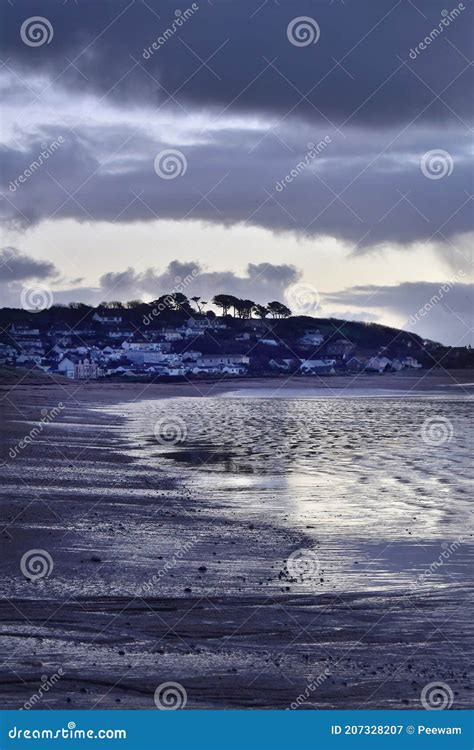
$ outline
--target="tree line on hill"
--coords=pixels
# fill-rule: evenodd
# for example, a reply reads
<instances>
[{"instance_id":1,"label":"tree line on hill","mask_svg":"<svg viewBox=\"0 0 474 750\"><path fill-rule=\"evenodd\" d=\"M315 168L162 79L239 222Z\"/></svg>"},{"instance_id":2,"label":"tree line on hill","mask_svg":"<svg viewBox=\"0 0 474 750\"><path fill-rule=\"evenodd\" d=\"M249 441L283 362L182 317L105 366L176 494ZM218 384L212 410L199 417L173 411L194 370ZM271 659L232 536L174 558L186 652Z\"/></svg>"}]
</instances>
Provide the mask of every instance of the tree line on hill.
<instances>
[{"instance_id":1,"label":"tree line on hill","mask_svg":"<svg viewBox=\"0 0 474 750\"><path fill-rule=\"evenodd\" d=\"M265 306L250 299L242 299L230 294L216 294L212 300L212 304L221 311L222 316L227 316L231 311L234 318L249 319L254 316L258 318L263 319L269 316L276 319L283 319L292 316L292 311L286 305L276 300L268 302ZM191 314L195 312L205 315L205 308L209 303L198 296L188 297L179 291L162 295L150 303L144 303L139 300L131 300L127 302L113 301L105 301L100 304L100 308L112 310L136 309L144 307L151 307L166 308L176 311L181 311ZM69 303L69 308L86 310L89 306L82 303ZM195 307L190 304L194 303Z\"/></svg>"}]
</instances>

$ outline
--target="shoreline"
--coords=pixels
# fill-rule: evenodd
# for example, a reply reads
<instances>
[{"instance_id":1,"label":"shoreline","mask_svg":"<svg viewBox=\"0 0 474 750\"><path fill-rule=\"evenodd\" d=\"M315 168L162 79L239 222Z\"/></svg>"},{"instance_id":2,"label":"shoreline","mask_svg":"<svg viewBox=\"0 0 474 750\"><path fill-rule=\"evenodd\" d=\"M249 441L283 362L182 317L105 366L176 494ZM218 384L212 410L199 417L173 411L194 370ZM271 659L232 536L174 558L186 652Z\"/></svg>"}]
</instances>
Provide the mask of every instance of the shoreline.
<instances>
[{"instance_id":1,"label":"shoreline","mask_svg":"<svg viewBox=\"0 0 474 750\"><path fill-rule=\"evenodd\" d=\"M206 397L225 396L237 393L243 396L246 392L266 390L268 394L285 394L291 391L302 397L313 392L319 395L337 395L346 391L353 395L363 391L365 396L371 393L392 392L409 394L424 393L440 394L458 392L468 396L474 393L474 369L444 371L427 371L422 375L417 371L405 371L395 374L314 376L294 377L277 376L273 377L211 379L172 383L89 381L72 381L65 378L57 383L46 378L36 382L26 380L22 383L0 381L0 403L4 395L17 390L23 391L32 389L39 391L57 390L87 403L114 403L123 397L124 401L141 399L187 397Z\"/></svg>"},{"instance_id":2,"label":"shoreline","mask_svg":"<svg viewBox=\"0 0 474 750\"><path fill-rule=\"evenodd\" d=\"M108 387L67 383L67 388L59 386L15 388L3 403L7 418L1 425L5 481L1 493L2 539L8 552L0 606L2 680L0 694L3 707L18 709L37 691L42 675L65 673L35 708L87 709L100 708L156 709L152 696L157 685L172 679L186 686L189 709L287 709L319 675L323 681L300 708L418 708L421 686L442 676L457 690L456 708L470 705L461 653L470 615L461 608L449 632L457 647L451 654L438 654L437 641L428 644L422 618L442 623L458 603L451 588L438 587L412 593L372 588L333 593L318 577L313 593L300 593L297 585L281 577L282 563L295 548L308 546L315 532L280 522L264 504L250 512L233 492L216 506L192 481L181 481L149 452L149 441L133 434L129 423L134 401L199 395L188 385L153 385L142 394L136 384ZM37 440L10 463L4 450L28 432L44 411L62 401L66 407ZM48 580L29 582L20 574L20 560L26 549L43 548L51 554L55 566ZM229 383L221 383L218 389L199 396L227 395ZM413 684L412 663L415 659L418 683ZM463 583L458 592L466 597L468 589ZM421 654L411 656L415 643Z\"/></svg>"}]
</instances>

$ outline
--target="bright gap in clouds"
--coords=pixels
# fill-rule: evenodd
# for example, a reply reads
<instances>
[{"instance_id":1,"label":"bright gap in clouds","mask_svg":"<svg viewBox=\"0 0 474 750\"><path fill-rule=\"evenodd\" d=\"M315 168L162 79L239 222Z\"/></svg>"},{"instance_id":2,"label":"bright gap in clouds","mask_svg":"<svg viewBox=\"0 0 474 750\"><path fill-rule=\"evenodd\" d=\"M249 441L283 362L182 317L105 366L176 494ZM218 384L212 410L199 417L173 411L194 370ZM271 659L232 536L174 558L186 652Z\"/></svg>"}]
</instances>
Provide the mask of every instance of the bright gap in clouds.
<instances>
[{"instance_id":1,"label":"bright gap in clouds","mask_svg":"<svg viewBox=\"0 0 474 750\"><path fill-rule=\"evenodd\" d=\"M186 261L196 260L214 270L243 272L248 263L291 263L301 270L305 282L313 284L323 293L359 284L376 284L387 285L416 280L437 281L448 277L451 273L443 259L436 253L433 245L419 246L416 255L406 249L394 246L358 255L352 255L352 246L334 238L299 238L289 233L276 234L262 228L236 226L228 228L196 221L179 222L163 221L119 225L105 222L81 223L74 220L45 222L22 235L15 232L4 233L2 245L15 245L34 257L51 260L61 271L66 280L82 276L86 285L95 285L105 269L119 273L131 264L138 272L150 267L162 269L176 258Z\"/></svg>"}]
</instances>

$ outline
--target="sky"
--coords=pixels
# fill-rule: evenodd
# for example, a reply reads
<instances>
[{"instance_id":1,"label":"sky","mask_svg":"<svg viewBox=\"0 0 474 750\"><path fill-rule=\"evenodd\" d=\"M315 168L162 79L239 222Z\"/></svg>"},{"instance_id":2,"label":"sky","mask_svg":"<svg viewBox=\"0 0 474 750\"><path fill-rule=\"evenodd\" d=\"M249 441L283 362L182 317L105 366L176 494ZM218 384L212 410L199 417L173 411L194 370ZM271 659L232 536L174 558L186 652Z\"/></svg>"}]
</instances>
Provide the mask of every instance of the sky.
<instances>
[{"instance_id":1,"label":"sky","mask_svg":"<svg viewBox=\"0 0 474 750\"><path fill-rule=\"evenodd\" d=\"M2 5L0 76L0 305L20 308L26 292L46 289L48 302L153 299L186 283L185 294L210 300L215 293L226 292L264 302L278 298L298 313L379 322L409 330L436 341L462 346L472 343L473 314L472 259L473 222L472 1L451 4L443 0L209 0L192 3L164 0L13 0Z\"/></svg>"}]
</instances>

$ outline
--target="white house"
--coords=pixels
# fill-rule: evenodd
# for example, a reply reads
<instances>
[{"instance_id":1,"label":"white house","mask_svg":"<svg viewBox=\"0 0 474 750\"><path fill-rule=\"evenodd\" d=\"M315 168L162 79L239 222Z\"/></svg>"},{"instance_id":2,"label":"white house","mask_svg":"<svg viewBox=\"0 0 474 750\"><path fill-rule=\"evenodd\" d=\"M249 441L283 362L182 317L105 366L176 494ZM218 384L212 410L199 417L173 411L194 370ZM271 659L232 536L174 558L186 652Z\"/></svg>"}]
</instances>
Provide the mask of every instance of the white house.
<instances>
[{"instance_id":1,"label":"white house","mask_svg":"<svg viewBox=\"0 0 474 750\"><path fill-rule=\"evenodd\" d=\"M35 337L39 336L39 329L30 327L30 325L26 324L18 324L20 323L15 324L13 323L10 327L10 333L14 336L18 336Z\"/></svg>"},{"instance_id":2,"label":"white house","mask_svg":"<svg viewBox=\"0 0 474 750\"><path fill-rule=\"evenodd\" d=\"M106 334L108 338L117 339L125 339L132 336L134 332L131 328L119 327L114 327L107 330Z\"/></svg>"},{"instance_id":3,"label":"white house","mask_svg":"<svg viewBox=\"0 0 474 750\"><path fill-rule=\"evenodd\" d=\"M132 362L136 364L142 364L146 363L151 364L156 364L161 363L166 361L167 357L164 353L160 351L150 350L128 350L125 356Z\"/></svg>"},{"instance_id":4,"label":"white house","mask_svg":"<svg viewBox=\"0 0 474 750\"><path fill-rule=\"evenodd\" d=\"M111 313L103 312L95 312L91 319L102 324L115 325L122 323L122 315L115 313L109 312Z\"/></svg>"},{"instance_id":5,"label":"white house","mask_svg":"<svg viewBox=\"0 0 474 750\"><path fill-rule=\"evenodd\" d=\"M122 349L128 350L147 351L162 351L162 344L158 342L150 342L146 341L142 342L134 342L124 341L121 345Z\"/></svg>"},{"instance_id":6,"label":"white house","mask_svg":"<svg viewBox=\"0 0 474 750\"><path fill-rule=\"evenodd\" d=\"M246 355L234 354L226 354L222 355L212 354L204 355L197 360L197 366L200 367L234 365L239 365L248 366L250 362L250 358Z\"/></svg>"},{"instance_id":7,"label":"white house","mask_svg":"<svg viewBox=\"0 0 474 750\"><path fill-rule=\"evenodd\" d=\"M226 374L235 375L244 375L246 372L246 367L241 366L237 365L224 365L220 371L221 372Z\"/></svg>"},{"instance_id":8,"label":"white house","mask_svg":"<svg viewBox=\"0 0 474 750\"><path fill-rule=\"evenodd\" d=\"M208 329L217 330L223 330L227 328L227 324L217 317L215 318L201 317L199 318L188 318L186 325L187 327L196 330L200 330L204 331Z\"/></svg>"},{"instance_id":9,"label":"white house","mask_svg":"<svg viewBox=\"0 0 474 750\"><path fill-rule=\"evenodd\" d=\"M59 372L69 378L74 379L74 370L75 362L71 357L65 356L58 365L58 372Z\"/></svg>"},{"instance_id":10,"label":"white house","mask_svg":"<svg viewBox=\"0 0 474 750\"><path fill-rule=\"evenodd\" d=\"M269 362L270 367L275 370L280 370L286 372L291 370L294 366L295 360L290 358L280 359L272 358Z\"/></svg>"},{"instance_id":11,"label":"white house","mask_svg":"<svg viewBox=\"0 0 474 750\"><path fill-rule=\"evenodd\" d=\"M402 360L402 365L407 368L414 369L418 369L422 368L422 364L418 362L414 357L408 356L409 357L404 357Z\"/></svg>"},{"instance_id":12,"label":"white house","mask_svg":"<svg viewBox=\"0 0 474 750\"><path fill-rule=\"evenodd\" d=\"M97 379L99 375L99 369L96 363L89 358L85 357L77 357L73 355L65 356L58 365L58 372L65 375L69 378L82 380L85 379Z\"/></svg>"},{"instance_id":13,"label":"white house","mask_svg":"<svg viewBox=\"0 0 474 750\"><path fill-rule=\"evenodd\" d=\"M376 357L371 358L368 362L366 366L366 370L374 372L382 373L391 367L391 360L386 357L382 356Z\"/></svg>"},{"instance_id":14,"label":"white house","mask_svg":"<svg viewBox=\"0 0 474 750\"><path fill-rule=\"evenodd\" d=\"M334 374L335 372L334 365L336 360L332 359L306 359L301 361L300 368L300 372L303 374L317 373Z\"/></svg>"},{"instance_id":15,"label":"white house","mask_svg":"<svg viewBox=\"0 0 474 750\"><path fill-rule=\"evenodd\" d=\"M184 376L186 372L185 368L179 366L175 366L171 365L169 366L164 368L163 373L164 375L176 377L179 376Z\"/></svg>"},{"instance_id":16,"label":"white house","mask_svg":"<svg viewBox=\"0 0 474 750\"><path fill-rule=\"evenodd\" d=\"M324 341L324 337L319 330L306 330L303 336L298 340L298 344L305 346L318 346Z\"/></svg>"},{"instance_id":17,"label":"white house","mask_svg":"<svg viewBox=\"0 0 474 750\"><path fill-rule=\"evenodd\" d=\"M179 341L183 340L183 334L176 330L165 330L162 335L167 342Z\"/></svg>"}]
</instances>

